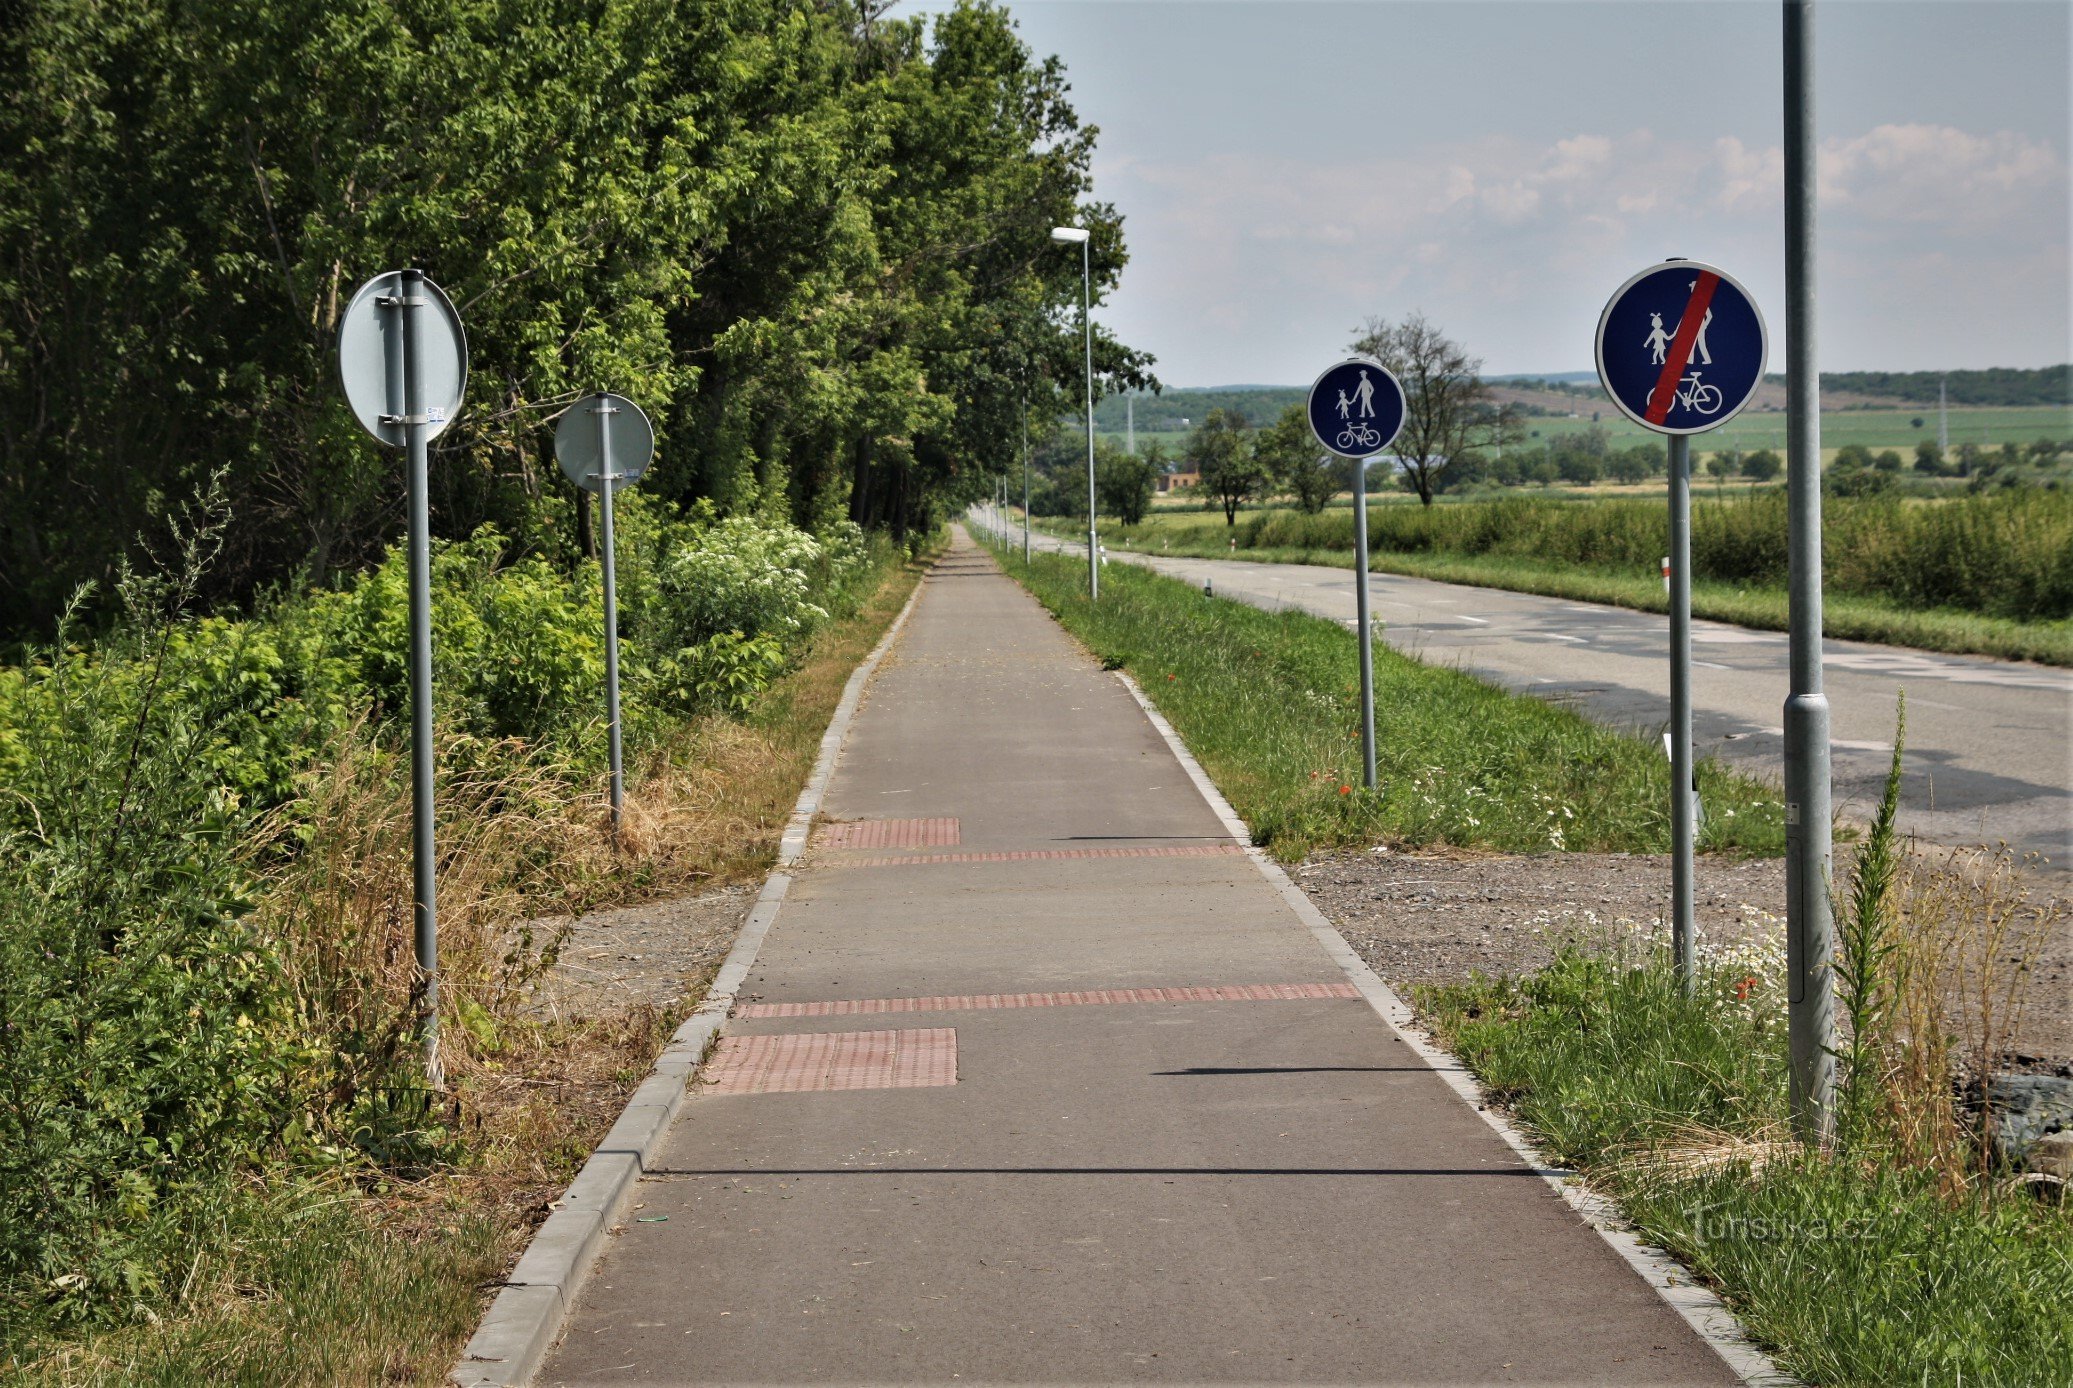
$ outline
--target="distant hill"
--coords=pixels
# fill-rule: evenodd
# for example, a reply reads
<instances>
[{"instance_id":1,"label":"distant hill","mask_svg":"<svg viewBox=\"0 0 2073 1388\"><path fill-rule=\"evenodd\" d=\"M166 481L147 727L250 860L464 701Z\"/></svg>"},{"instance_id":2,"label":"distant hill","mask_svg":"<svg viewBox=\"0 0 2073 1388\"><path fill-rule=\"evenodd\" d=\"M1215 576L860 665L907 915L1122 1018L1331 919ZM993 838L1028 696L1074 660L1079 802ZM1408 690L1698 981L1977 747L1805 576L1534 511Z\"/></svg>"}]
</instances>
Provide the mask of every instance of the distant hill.
<instances>
[{"instance_id":1,"label":"distant hill","mask_svg":"<svg viewBox=\"0 0 2073 1388\"><path fill-rule=\"evenodd\" d=\"M1910 404L1935 404L1939 397L1939 382L1947 382L1949 404L1971 406L2063 406L2073 401L2073 364L2034 369L1996 368L1972 371L1932 372L1823 372L1823 391L1889 398Z\"/></svg>"},{"instance_id":2,"label":"distant hill","mask_svg":"<svg viewBox=\"0 0 2073 1388\"><path fill-rule=\"evenodd\" d=\"M1307 395L1308 386L1239 385L1204 388L1169 387L1161 395L1139 394L1134 397L1135 428L1148 432L1178 432L1199 425L1212 409L1236 410L1257 427L1271 423L1288 404L1301 402ZM1115 396L1096 403L1096 429L1106 432L1124 430L1126 418L1125 397Z\"/></svg>"},{"instance_id":3,"label":"distant hill","mask_svg":"<svg viewBox=\"0 0 2073 1388\"><path fill-rule=\"evenodd\" d=\"M1823 372L1822 387L1826 409L1936 404L1939 380L1947 380L1950 405L1980 407L2063 406L2073 400L2073 364L2033 369L2000 368L1949 372ZM1308 386L1251 384L1211 387L1169 387L1160 395L1140 394L1134 397L1135 427L1144 432L1178 432L1198 425L1211 409L1237 410L1256 426L1268 425L1288 404L1302 402ZM1607 405L1593 371L1489 376L1499 401L1519 405L1529 414L1563 414ZM1126 417L1125 398L1117 395L1097 403L1097 428L1106 432L1122 432ZM1784 375L1772 372L1760 388L1754 406L1762 410L1784 408Z\"/></svg>"}]
</instances>

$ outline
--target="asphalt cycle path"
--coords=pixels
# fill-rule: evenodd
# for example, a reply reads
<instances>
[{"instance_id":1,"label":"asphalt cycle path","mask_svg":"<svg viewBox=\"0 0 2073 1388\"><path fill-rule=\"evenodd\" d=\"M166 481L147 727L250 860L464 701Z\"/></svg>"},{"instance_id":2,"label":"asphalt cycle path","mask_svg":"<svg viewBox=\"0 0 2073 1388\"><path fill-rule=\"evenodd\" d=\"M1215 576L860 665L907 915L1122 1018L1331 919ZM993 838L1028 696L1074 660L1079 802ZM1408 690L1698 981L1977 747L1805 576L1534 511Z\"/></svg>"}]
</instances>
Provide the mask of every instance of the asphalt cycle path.
<instances>
[{"instance_id":1,"label":"asphalt cycle path","mask_svg":"<svg viewBox=\"0 0 2073 1388\"><path fill-rule=\"evenodd\" d=\"M1211 1382L1736 1383L1727 1363L1393 1031L1228 829L1127 687L1088 657L985 553L963 539L929 575L908 623L869 687L823 803L824 818L722 1036L539 1379L551 1383Z\"/></svg>"},{"instance_id":2,"label":"asphalt cycle path","mask_svg":"<svg viewBox=\"0 0 2073 1388\"><path fill-rule=\"evenodd\" d=\"M1942 654L1833 639L1824 642L1825 683L1832 715L1832 770L1837 810L1851 818L1870 819L1890 764L1898 693L1907 691L1907 731L1901 827L1927 842L1954 845L2006 842L2020 852L2040 853L2060 872L2073 866L2073 671L2029 663ZM1387 643L1430 663L1456 665L1502 687L1570 706L1600 722L1649 732L1668 725L1668 621L1662 614L1376 572L1371 575L1371 602ZM1777 781L1783 774L1782 707L1789 690L1787 633L1694 621L1694 734L1697 750ZM1110 562L1133 562L1233 599L1272 609L1292 608L1355 625L1355 575L1351 568L1200 559L1110 550ZM1046 550L1084 555L1085 545L1038 535L1033 543ZM1000 522L1019 545L1019 518Z\"/></svg>"}]
</instances>

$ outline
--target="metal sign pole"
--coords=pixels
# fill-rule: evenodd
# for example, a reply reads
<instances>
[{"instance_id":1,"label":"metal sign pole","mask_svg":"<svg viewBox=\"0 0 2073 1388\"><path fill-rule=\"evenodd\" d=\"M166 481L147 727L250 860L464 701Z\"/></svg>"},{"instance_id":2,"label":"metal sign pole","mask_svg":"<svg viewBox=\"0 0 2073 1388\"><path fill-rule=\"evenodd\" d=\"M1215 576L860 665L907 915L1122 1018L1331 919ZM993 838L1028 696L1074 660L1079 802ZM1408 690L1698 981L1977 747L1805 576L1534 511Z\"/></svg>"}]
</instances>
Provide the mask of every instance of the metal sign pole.
<instances>
[{"instance_id":1,"label":"metal sign pole","mask_svg":"<svg viewBox=\"0 0 2073 1388\"><path fill-rule=\"evenodd\" d=\"M615 842L620 832L623 810L622 730L619 673L619 645L617 628L613 484L615 480L610 443L610 417L617 412L607 396L598 396L593 411L596 417L600 465L599 486L608 715L611 821Z\"/></svg>"},{"instance_id":2,"label":"metal sign pole","mask_svg":"<svg viewBox=\"0 0 2073 1388\"><path fill-rule=\"evenodd\" d=\"M1830 722L1822 669L1822 571L1819 390L1814 307L1815 209L1815 134L1812 92L1812 5L1805 0L1788 0L1784 7L1784 122L1787 333L1789 552L1789 696L1784 707L1790 1108L1795 1131L1802 1141L1826 1143L1833 1135L1836 1037L1829 969L1832 956Z\"/></svg>"},{"instance_id":3,"label":"metal sign pole","mask_svg":"<svg viewBox=\"0 0 2073 1388\"><path fill-rule=\"evenodd\" d=\"M1096 511L1094 408L1092 389L1091 322L1091 253L1089 240L1082 240L1083 256L1083 343L1086 385L1085 390L1089 518L1089 555L1090 601L1098 599L1099 556Z\"/></svg>"},{"instance_id":4,"label":"metal sign pole","mask_svg":"<svg viewBox=\"0 0 2073 1388\"><path fill-rule=\"evenodd\" d=\"M1026 412L1022 428L1022 458L1024 477L1024 504L1023 531L1025 568L1029 565L1031 557L1030 514L1031 481L1027 434Z\"/></svg>"},{"instance_id":5,"label":"metal sign pole","mask_svg":"<svg viewBox=\"0 0 2073 1388\"><path fill-rule=\"evenodd\" d=\"M1671 435L1669 441L1669 546L1671 553L1670 651L1672 747L1671 760L1673 837L1672 894L1672 931L1675 974L1681 988L1689 995L1694 985L1694 859L1695 839L1693 737L1691 688L1690 441L1687 435Z\"/></svg>"},{"instance_id":6,"label":"metal sign pole","mask_svg":"<svg viewBox=\"0 0 2073 1388\"><path fill-rule=\"evenodd\" d=\"M1368 458L1355 461L1354 527L1357 577L1356 603L1359 632L1359 671L1365 787L1372 792L1377 784L1370 599L1369 560L1365 475Z\"/></svg>"},{"instance_id":7,"label":"metal sign pole","mask_svg":"<svg viewBox=\"0 0 2073 1388\"><path fill-rule=\"evenodd\" d=\"M426 303L423 272L408 268L400 273L400 290L395 307L400 323L402 408L400 412L406 438L408 486L408 566L411 663L415 954L419 972L419 1004L427 1081L434 1090L445 1088L438 1034L436 859L428 479L428 420L418 312Z\"/></svg>"}]
</instances>

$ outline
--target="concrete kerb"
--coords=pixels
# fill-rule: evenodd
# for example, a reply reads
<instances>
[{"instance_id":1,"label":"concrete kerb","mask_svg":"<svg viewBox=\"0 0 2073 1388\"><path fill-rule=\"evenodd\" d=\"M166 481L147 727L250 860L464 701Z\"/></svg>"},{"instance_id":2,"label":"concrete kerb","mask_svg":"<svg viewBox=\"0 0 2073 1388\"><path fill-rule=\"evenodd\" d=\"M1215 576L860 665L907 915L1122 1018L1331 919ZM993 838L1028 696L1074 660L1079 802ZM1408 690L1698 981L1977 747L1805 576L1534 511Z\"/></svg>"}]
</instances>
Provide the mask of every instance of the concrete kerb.
<instances>
[{"instance_id":1,"label":"concrete kerb","mask_svg":"<svg viewBox=\"0 0 2073 1388\"><path fill-rule=\"evenodd\" d=\"M1227 831L1345 973L1351 983L1394 1033L1451 1087L1515 1153L1558 1192L1566 1203L1707 1343L1743 1382L1757 1388L1783 1388L1797 1383L1756 1346L1718 1295L1693 1281L1687 1270L1665 1251L1640 1241L1613 1203L1585 1188L1572 1171L1549 1164L1522 1133L1497 1113L1461 1061L1430 1042L1418 1026L1413 1010L1365 963L1318 908L1271 857L1252 843L1250 832L1168 722L1126 672L1114 673L1150 720Z\"/></svg>"},{"instance_id":2,"label":"concrete kerb","mask_svg":"<svg viewBox=\"0 0 2073 1388\"><path fill-rule=\"evenodd\" d=\"M819 745L816 761L781 837L777 859L741 931L701 1004L678 1028L615 1123L533 1237L469 1341L448 1381L463 1388L512 1388L529 1382L556 1340L609 1230L622 1214L631 1191L656 1154L685 1099L688 1084L727 1018L794 877L789 870L802 856L835 763L873 673L897 639L923 590L919 583L878 643L852 673Z\"/></svg>"}]
</instances>

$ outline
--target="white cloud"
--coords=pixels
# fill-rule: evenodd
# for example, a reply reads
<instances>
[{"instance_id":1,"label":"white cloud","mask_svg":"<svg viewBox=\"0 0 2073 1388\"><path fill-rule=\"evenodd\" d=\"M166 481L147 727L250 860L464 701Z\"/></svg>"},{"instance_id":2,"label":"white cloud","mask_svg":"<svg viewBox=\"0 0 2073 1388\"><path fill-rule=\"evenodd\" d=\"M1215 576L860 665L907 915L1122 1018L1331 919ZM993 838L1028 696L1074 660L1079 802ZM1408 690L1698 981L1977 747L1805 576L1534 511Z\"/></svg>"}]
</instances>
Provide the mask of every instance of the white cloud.
<instances>
[{"instance_id":1,"label":"white cloud","mask_svg":"<svg viewBox=\"0 0 2073 1388\"><path fill-rule=\"evenodd\" d=\"M1984 226L2029 213L2047 201L2064 207L2067 172L2061 153L2045 143L2008 130L1980 136L1949 126L1887 123L1858 136L1824 141L1818 169L1821 202L1870 217L1959 226Z\"/></svg>"},{"instance_id":2,"label":"white cloud","mask_svg":"<svg viewBox=\"0 0 2073 1388\"><path fill-rule=\"evenodd\" d=\"M1301 327L1423 307L1506 369L1560 369L1582 359L1601 296L1640 265L1673 253L1711 260L1739 274L1764 299L1781 290L1783 158L1779 147L1728 137L1691 142L1636 129L1622 133L1570 132L1538 141L1492 136L1385 157L1315 160L1234 153L1129 168L1107 189L1159 250L1133 263L1125 288L1139 311L1177 329L1194 354L1225 338L1217 379L1268 379L1274 371L1237 363L1280 352ZM1922 125L1884 125L1824 142L1821 163L1823 263L1832 286L1856 285L1864 304L1835 305L1853 337L1877 345L1882 317L1909 313L1906 304L1950 303L1954 286L1975 281L1983 294L1976 311L2005 318L2025 296L1991 265L2044 266L2030 299L2064 302L2067 280L2066 160L2058 149L2033 137ZM1205 300L1227 292L1239 302L1212 309Z\"/></svg>"}]
</instances>

